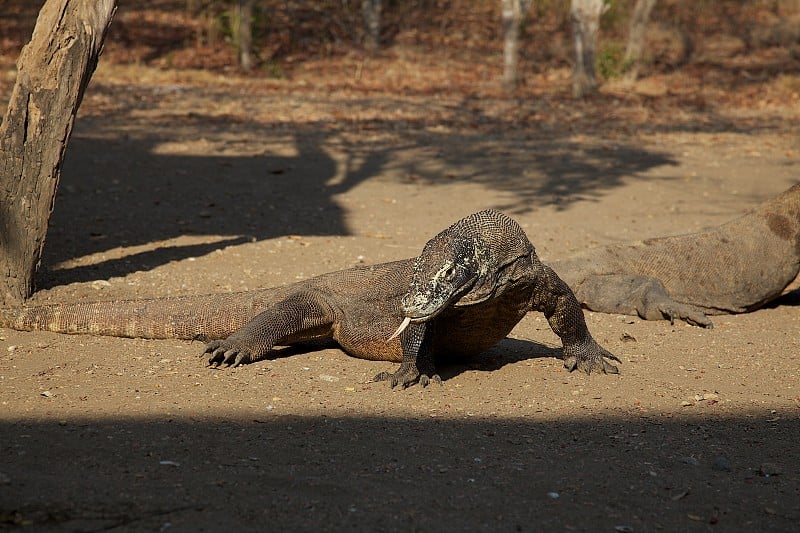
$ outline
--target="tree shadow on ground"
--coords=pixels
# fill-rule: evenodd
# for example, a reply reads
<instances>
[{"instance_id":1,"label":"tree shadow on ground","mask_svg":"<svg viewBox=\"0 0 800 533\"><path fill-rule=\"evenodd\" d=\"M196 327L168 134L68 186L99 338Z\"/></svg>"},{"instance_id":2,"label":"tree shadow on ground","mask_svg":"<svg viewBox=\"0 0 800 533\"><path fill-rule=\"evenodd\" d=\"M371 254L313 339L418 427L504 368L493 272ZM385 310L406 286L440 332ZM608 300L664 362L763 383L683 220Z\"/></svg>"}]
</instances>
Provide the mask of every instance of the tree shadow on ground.
<instances>
[{"instance_id":1,"label":"tree shadow on ground","mask_svg":"<svg viewBox=\"0 0 800 533\"><path fill-rule=\"evenodd\" d=\"M550 98L508 106L506 100L495 102L503 112L493 117L492 104L480 101L436 100L403 97L266 93L246 94L245 88L97 84L90 89L100 102L114 102L109 113L79 119L69 147L43 261L46 267L116 248L158 243L162 246L118 259L105 259L88 267L59 268L40 275L41 287L118 276L210 252L223 246L287 235L350 235L345 210L337 197L370 180L423 183L435 187L437 196L445 198L452 183L472 183L503 194L490 206L516 214L527 213L545 205L563 210L581 201L598 201L608 192L659 167L679 165L675 157L626 135L606 140L605 133L629 128L624 115L615 114L614 100L604 95L589 103L578 103L575 121ZM754 133L784 129L786 124L769 117L735 121L710 111L644 127L650 133L674 131ZM170 240L187 235L217 235L216 243L175 243Z\"/></svg>"},{"instance_id":2,"label":"tree shadow on ground","mask_svg":"<svg viewBox=\"0 0 800 533\"><path fill-rule=\"evenodd\" d=\"M259 530L310 531L350 529L391 531L400 530L565 530L596 531L633 530L699 531L714 526L730 529L793 531L800 516L800 453L796 445L800 419L766 413L708 419L650 413L622 416L612 413L585 419L515 419L351 417L336 415L302 416L264 411L249 417L190 417L63 420L59 421L7 420L0 422L4 490L0 491L0 521L4 526L25 524L43 530L104 530L118 528L149 530Z\"/></svg>"},{"instance_id":3,"label":"tree shadow on ground","mask_svg":"<svg viewBox=\"0 0 800 533\"><path fill-rule=\"evenodd\" d=\"M412 174L446 192L451 172L461 180L512 194L514 200L506 205L490 205L521 213L543 205L568 205L581 199L594 198L622 184L624 178L660 165L676 164L669 157L638 147L608 149L557 140L514 139L512 156L504 152L507 141L476 134L438 134L410 129L389 140L367 142L347 137L344 128L315 122L280 131L258 123L223 124L220 119L190 117L163 124L145 124L140 130L103 125L94 119L83 121L70 142L43 260L48 266L117 248L158 243L162 246L116 259L105 259L88 267L61 268L46 273L38 283L43 286L119 276L212 251L228 245L289 235L350 235L345 214L336 197L373 178L397 180ZM188 235L219 236L216 243L178 244L169 240ZM397 129L397 125L388 121L371 126L385 132ZM163 148L184 143L190 148ZM269 151L277 145L284 151Z\"/></svg>"}]
</instances>

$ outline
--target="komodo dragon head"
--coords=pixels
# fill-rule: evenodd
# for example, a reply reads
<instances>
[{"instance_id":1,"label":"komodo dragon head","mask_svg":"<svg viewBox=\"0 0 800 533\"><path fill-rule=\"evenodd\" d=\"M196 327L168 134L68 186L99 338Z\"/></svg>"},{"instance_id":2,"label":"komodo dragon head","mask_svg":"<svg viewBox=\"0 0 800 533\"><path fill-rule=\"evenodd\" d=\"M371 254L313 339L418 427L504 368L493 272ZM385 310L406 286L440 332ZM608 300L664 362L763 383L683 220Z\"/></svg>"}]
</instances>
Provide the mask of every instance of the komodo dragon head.
<instances>
[{"instance_id":1,"label":"komodo dragon head","mask_svg":"<svg viewBox=\"0 0 800 533\"><path fill-rule=\"evenodd\" d=\"M405 317L399 328L390 338L397 336L411 323L425 322L435 317L450 306L467 306L482 302L503 291L508 282L520 276L521 268L514 268L522 261L529 266L534 249L520 226L512 219L498 211L488 210L472 214L460 220L428 241L415 261L411 284L401 303L401 309Z\"/></svg>"}]
</instances>

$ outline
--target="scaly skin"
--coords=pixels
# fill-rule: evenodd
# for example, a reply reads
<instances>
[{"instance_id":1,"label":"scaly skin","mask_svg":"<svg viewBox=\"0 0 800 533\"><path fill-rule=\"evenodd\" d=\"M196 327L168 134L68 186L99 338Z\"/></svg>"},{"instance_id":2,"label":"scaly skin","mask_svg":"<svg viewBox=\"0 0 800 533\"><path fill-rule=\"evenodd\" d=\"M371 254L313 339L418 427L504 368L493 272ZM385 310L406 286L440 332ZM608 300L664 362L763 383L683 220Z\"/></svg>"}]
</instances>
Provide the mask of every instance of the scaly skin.
<instances>
[{"instance_id":1,"label":"scaly skin","mask_svg":"<svg viewBox=\"0 0 800 533\"><path fill-rule=\"evenodd\" d=\"M527 312L534 310L543 312L553 330L562 340L566 366L571 370L577 368L589 373L593 372L618 373L617 368L605 359L619 360L596 343L589 332L579 304L571 290L553 271L538 260L534 248L516 222L497 211L482 211L461 220L429 241L415 262L411 285L400 306L405 317L410 318L410 325L400 334L403 350L402 366L394 374L380 373L374 380L388 380L392 386L406 386L418 381L424 386L431 381L441 381L434 368L435 355L444 352L468 355L481 352L503 339Z\"/></svg>"},{"instance_id":2,"label":"scaly skin","mask_svg":"<svg viewBox=\"0 0 800 533\"><path fill-rule=\"evenodd\" d=\"M348 354L361 358L402 363L396 372L379 374L375 380L388 380L393 387L440 381L434 365L438 356L473 356L502 340L529 310L542 311L564 344L565 366L570 369L616 373L618 369L605 359L618 359L597 344L588 332L580 306L568 286L548 267L540 263L531 244L517 223L497 211L485 211L466 217L430 240L417 258L330 273L282 287L238 293L153 299L65 304L0 310L0 326L23 330L47 330L64 333L84 333L125 337L200 339L209 341L204 352L211 366L237 366L267 358L273 347L332 337ZM412 323L396 338L390 337L407 316Z\"/></svg>"},{"instance_id":3,"label":"scaly skin","mask_svg":"<svg viewBox=\"0 0 800 533\"><path fill-rule=\"evenodd\" d=\"M563 260L548 262L570 286L584 307L595 311L636 315L649 320L678 318L695 325L711 327L712 323L707 315L748 312L758 308L798 286L800 269L800 183L746 214L725 224L697 233L650 239L644 241L596 248Z\"/></svg>"}]
</instances>

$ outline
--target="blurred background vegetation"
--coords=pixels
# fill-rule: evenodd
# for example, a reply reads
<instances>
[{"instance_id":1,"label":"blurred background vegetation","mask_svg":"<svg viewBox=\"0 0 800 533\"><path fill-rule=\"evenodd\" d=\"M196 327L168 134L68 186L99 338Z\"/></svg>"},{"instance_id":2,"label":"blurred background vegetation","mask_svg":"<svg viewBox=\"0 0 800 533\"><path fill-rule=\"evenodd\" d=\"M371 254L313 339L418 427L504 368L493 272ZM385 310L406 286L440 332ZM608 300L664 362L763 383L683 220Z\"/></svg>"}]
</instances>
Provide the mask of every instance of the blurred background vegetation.
<instances>
[{"instance_id":1,"label":"blurred background vegetation","mask_svg":"<svg viewBox=\"0 0 800 533\"><path fill-rule=\"evenodd\" d=\"M657 0L646 34L643 75L667 71L684 66L770 50L777 62L796 70L800 53L800 0ZM238 62L240 2L223 0L122 0L108 38L107 55L116 63L140 63L168 68L237 69ZM284 77L301 62L368 52L368 36L361 0L321 0L317 1L253 0L250 14L254 75ZM500 21L500 0L382 0L377 54L389 54L399 46L456 54L482 54L489 63L502 51L502 27ZM534 0L522 28L520 51L523 73L572 64L569 2L562 0ZM627 69L623 61L629 21L635 0L605 0L606 8L602 17L596 69L604 79L619 77ZM4 0L0 12L0 54L13 57L28 39L42 0Z\"/></svg>"}]
</instances>

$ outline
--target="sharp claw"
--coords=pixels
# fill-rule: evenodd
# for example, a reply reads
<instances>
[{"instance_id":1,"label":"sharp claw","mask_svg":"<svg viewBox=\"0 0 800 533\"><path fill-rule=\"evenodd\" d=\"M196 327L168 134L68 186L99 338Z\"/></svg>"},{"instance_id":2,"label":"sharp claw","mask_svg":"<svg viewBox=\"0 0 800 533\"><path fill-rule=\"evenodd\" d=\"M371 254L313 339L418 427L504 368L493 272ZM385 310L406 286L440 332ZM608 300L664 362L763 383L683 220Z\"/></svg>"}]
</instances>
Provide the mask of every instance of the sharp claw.
<instances>
[{"instance_id":1,"label":"sharp claw","mask_svg":"<svg viewBox=\"0 0 800 533\"><path fill-rule=\"evenodd\" d=\"M381 372L372 378L372 382L377 382L386 381L390 379L391 375L387 372Z\"/></svg>"},{"instance_id":2,"label":"sharp claw","mask_svg":"<svg viewBox=\"0 0 800 533\"><path fill-rule=\"evenodd\" d=\"M225 351L223 355L224 359L223 358L223 362L227 364L227 366L231 366L238 352L237 351L233 349L228 349L230 350Z\"/></svg>"}]
</instances>

